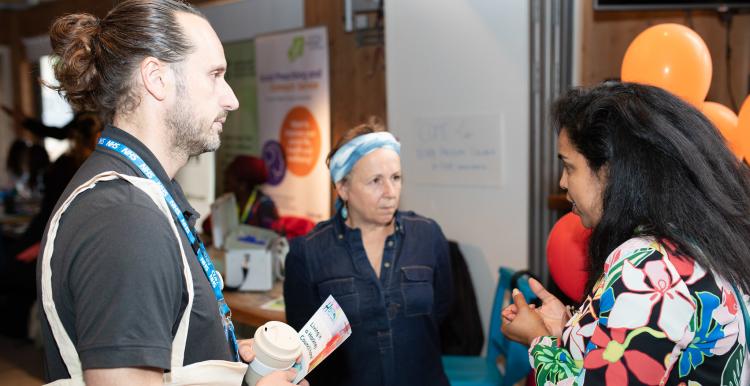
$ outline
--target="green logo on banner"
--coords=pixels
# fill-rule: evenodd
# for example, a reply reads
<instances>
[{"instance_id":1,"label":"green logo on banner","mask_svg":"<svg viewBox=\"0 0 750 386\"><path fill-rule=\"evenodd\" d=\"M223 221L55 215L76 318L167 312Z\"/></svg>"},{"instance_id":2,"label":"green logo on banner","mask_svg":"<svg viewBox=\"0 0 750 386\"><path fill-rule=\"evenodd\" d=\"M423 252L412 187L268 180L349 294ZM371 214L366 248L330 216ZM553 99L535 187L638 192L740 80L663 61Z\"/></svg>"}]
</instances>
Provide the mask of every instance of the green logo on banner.
<instances>
[{"instance_id":1,"label":"green logo on banner","mask_svg":"<svg viewBox=\"0 0 750 386\"><path fill-rule=\"evenodd\" d=\"M293 62L299 58L304 54L304 36L298 36L293 39L291 44L288 50L288 57L290 62Z\"/></svg>"}]
</instances>

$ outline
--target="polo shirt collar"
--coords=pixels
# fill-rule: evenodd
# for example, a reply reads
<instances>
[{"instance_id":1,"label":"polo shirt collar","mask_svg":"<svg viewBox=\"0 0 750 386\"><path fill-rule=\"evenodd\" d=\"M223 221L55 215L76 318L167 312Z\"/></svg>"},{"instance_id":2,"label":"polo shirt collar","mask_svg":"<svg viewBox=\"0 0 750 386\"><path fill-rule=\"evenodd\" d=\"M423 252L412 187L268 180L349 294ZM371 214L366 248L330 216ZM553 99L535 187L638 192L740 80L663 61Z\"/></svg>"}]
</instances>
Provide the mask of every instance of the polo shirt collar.
<instances>
[{"instance_id":1,"label":"polo shirt collar","mask_svg":"<svg viewBox=\"0 0 750 386\"><path fill-rule=\"evenodd\" d=\"M165 186L183 212L190 225L194 226L199 214L190 204L180 186L176 180L170 179L162 165L151 151L139 140L130 134L108 123L100 136L109 138L118 142L128 147L141 157ZM123 156L112 150L97 146L96 151L103 152L114 155L124 163L128 165L138 176L142 176L140 170L133 164L124 159Z\"/></svg>"}]
</instances>

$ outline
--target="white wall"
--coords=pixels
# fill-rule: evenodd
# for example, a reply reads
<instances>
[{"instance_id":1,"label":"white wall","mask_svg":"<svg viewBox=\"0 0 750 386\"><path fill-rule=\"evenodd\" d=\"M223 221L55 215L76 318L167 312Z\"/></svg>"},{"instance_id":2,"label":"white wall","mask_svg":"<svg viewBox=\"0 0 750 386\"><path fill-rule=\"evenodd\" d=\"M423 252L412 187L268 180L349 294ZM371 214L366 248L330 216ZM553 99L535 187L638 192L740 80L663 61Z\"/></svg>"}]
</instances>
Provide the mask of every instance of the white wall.
<instances>
[{"instance_id":1,"label":"white wall","mask_svg":"<svg viewBox=\"0 0 750 386\"><path fill-rule=\"evenodd\" d=\"M404 187L401 207L437 219L448 238L459 242L472 276L486 333L500 265L523 269L527 266L529 195L529 10L526 0L409 0L385 2L387 99L389 127L402 141L402 166L404 173ZM477 134L490 141L484 147L497 149L493 164L483 165L485 178L481 181L473 171L469 182L463 181L459 173L447 172L452 176L447 183L439 168L431 178L410 175L410 169L424 171L425 164L413 150L424 146L424 136L420 131L425 121L437 128L442 120L448 129L443 145L449 148L462 140L463 132ZM441 159L438 151L438 166Z\"/></svg>"},{"instance_id":2,"label":"white wall","mask_svg":"<svg viewBox=\"0 0 750 386\"><path fill-rule=\"evenodd\" d=\"M277 31L300 28L304 27L304 0L242 0L214 5L200 8L215 30L223 43L253 39L259 35ZM210 204L214 201L216 193L215 152L203 154L196 159L190 161L176 176L191 204L201 215L200 225L210 211Z\"/></svg>"},{"instance_id":3,"label":"white wall","mask_svg":"<svg viewBox=\"0 0 750 386\"><path fill-rule=\"evenodd\" d=\"M226 43L243 40L251 39L261 34L291 29L302 28L304 24L304 0L238 0L240 1L227 2L201 7L201 11L211 23L222 42Z\"/></svg>"}]
</instances>

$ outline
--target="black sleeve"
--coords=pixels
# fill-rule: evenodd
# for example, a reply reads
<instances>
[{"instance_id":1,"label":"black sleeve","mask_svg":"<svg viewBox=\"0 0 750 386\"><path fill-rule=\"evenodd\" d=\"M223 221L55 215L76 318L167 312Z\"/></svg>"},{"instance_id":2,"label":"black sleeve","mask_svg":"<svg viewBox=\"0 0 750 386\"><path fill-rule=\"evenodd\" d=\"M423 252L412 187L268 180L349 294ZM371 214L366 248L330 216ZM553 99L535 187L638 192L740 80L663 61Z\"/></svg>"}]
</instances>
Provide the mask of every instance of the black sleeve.
<instances>
[{"instance_id":1,"label":"black sleeve","mask_svg":"<svg viewBox=\"0 0 750 386\"><path fill-rule=\"evenodd\" d=\"M68 134L70 129L71 123L75 121L75 118L65 126L61 128L48 126L45 125L39 120L31 118L27 118L22 122L22 126L30 131L36 135L42 137L46 137L58 139L64 139L68 138Z\"/></svg>"},{"instance_id":2,"label":"black sleeve","mask_svg":"<svg viewBox=\"0 0 750 386\"><path fill-rule=\"evenodd\" d=\"M450 256L448 243L440 227L435 223L435 231L437 234L435 246L436 268L434 275L435 293L436 315L438 322L442 321L447 315L451 307L453 299L453 280Z\"/></svg>"},{"instance_id":3,"label":"black sleeve","mask_svg":"<svg viewBox=\"0 0 750 386\"><path fill-rule=\"evenodd\" d=\"M170 368L172 332L180 311L183 287L182 268L178 243L165 215L147 201L144 205L130 204L110 208L91 220L96 222L96 226L88 226L74 254L74 259L70 267L68 286L72 296L75 321L76 346L84 369L101 368L137 367Z\"/></svg>"}]
</instances>

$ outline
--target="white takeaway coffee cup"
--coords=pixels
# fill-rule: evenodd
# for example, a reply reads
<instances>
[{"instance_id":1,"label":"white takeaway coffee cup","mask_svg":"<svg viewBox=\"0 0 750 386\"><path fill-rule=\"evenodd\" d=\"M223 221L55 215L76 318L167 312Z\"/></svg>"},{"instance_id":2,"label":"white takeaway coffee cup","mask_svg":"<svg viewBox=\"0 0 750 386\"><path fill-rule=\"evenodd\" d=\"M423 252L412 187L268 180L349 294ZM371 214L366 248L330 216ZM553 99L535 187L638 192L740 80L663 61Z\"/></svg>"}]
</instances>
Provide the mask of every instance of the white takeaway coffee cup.
<instances>
[{"instance_id":1,"label":"white takeaway coffee cup","mask_svg":"<svg viewBox=\"0 0 750 386\"><path fill-rule=\"evenodd\" d=\"M250 362L245 377L245 384L249 386L255 386L260 379L274 371L282 371L291 368L295 363L302 351L301 343L297 332L290 326L284 323L276 321L269 321L256 330L254 336L253 349L256 355L253 361Z\"/></svg>"}]
</instances>

